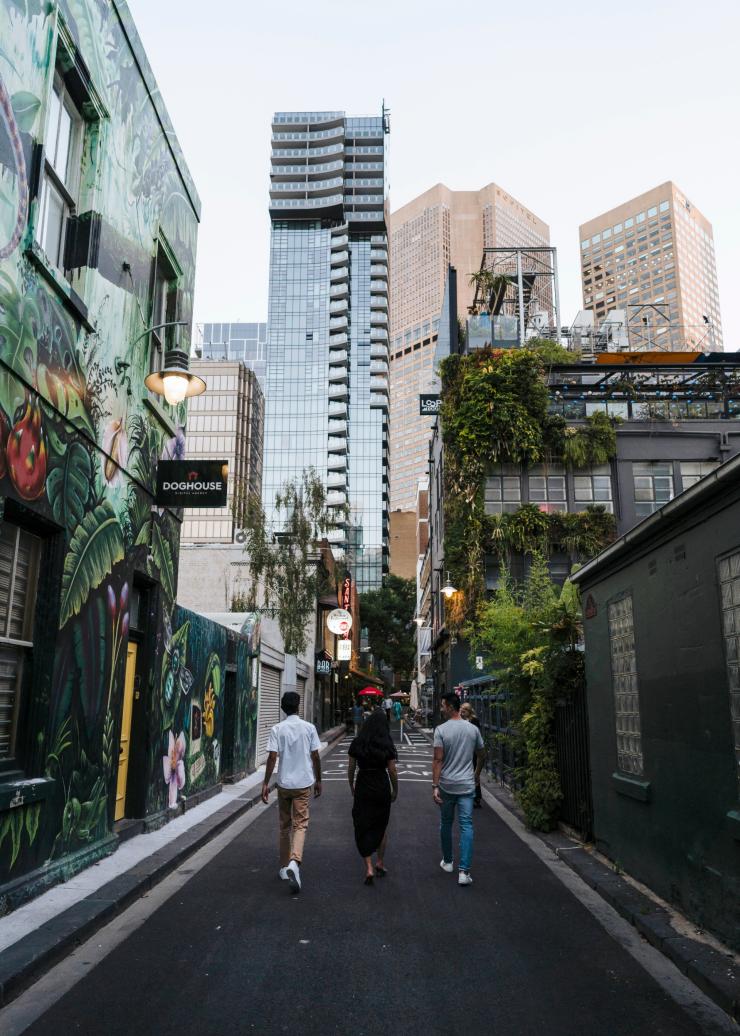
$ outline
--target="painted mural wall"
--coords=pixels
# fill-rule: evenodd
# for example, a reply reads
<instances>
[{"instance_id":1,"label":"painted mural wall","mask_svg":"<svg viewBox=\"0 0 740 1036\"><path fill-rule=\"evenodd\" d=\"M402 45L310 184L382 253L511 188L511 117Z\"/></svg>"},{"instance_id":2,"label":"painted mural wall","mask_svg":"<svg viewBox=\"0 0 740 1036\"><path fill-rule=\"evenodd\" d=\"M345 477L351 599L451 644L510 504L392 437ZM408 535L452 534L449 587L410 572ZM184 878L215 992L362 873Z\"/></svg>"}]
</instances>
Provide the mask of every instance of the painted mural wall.
<instances>
[{"instance_id":1,"label":"painted mural wall","mask_svg":"<svg viewBox=\"0 0 740 1036\"><path fill-rule=\"evenodd\" d=\"M135 585L146 588L147 611L140 624L136 698L141 704L137 734L146 772L145 813L164 817L180 796L219 779L223 713L226 630L175 610L179 522L172 512L152 506L157 460L183 456L186 411L149 397L143 381L149 371L152 316L155 262L164 253L176 275L176 319L190 322L199 203L125 3L109 0L0 0L0 516L41 536L43 543L32 646L25 657L15 754L0 761L0 912L13 905L16 886L26 873L41 885L75 870L116 845L112 833L127 647L132 634L130 609ZM68 80L84 119L79 161L79 192L62 273L40 247L40 189L50 144L48 137L55 69Z\"/></svg>"}]
</instances>

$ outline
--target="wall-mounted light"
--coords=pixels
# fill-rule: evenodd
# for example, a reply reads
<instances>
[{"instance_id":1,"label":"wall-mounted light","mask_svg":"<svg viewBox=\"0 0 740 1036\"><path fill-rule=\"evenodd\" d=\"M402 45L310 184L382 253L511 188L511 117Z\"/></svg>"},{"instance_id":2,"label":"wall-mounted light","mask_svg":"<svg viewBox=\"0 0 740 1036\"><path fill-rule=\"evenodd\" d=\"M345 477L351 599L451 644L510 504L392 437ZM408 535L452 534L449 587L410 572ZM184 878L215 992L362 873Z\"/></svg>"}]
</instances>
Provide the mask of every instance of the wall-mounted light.
<instances>
[{"instance_id":1,"label":"wall-mounted light","mask_svg":"<svg viewBox=\"0 0 740 1036\"><path fill-rule=\"evenodd\" d=\"M454 594L458 592L457 590L451 582L449 572L447 572L447 576L445 585L441 588L440 592L447 598L451 598Z\"/></svg>"},{"instance_id":2,"label":"wall-mounted light","mask_svg":"<svg viewBox=\"0 0 740 1036\"><path fill-rule=\"evenodd\" d=\"M204 392L207 386L203 379L189 372L189 360L187 352L176 348L165 350L165 365L162 370L153 372L146 377L144 383L149 390L164 397L168 405L175 406L183 402L185 398L195 396ZM189 321L169 321L148 328L138 336L132 345L134 346L143 338L152 332L175 326L189 326Z\"/></svg>"},{"instance_id":3,"label":"wall-mounted light","mask_svg":"<svg viewBox=\"0 0 740 1036\"><path fill-rule=\"evenodd\" d=\"M417 627L421 628L424 624L425 620L423 616L419 615L415 615L413 619Z\"/></svg>"},{"instance_id":4,"label":"wall-mounted light","mask_svg":"<svg viewBox=\"0 0 740 1036\"><path fill-rule=\"evenodd\" d=\"M168 350L165 354L165 366L162 370L149 374L145 379L145 384L148 389L164 397L168 404L175 406L182 402L185 398L195 396L204 392L206 388L206 381L188 371L188 354L181 350Z\"/></svg>"}]
</instances>

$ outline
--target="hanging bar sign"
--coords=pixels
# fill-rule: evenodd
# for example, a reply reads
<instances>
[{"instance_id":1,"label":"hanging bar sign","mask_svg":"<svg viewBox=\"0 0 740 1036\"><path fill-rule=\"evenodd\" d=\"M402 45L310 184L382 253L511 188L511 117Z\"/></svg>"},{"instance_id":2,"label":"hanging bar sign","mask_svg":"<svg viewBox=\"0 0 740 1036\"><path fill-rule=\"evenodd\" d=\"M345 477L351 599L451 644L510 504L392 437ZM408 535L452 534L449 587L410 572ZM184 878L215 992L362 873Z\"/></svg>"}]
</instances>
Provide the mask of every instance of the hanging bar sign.
<instances>
[{"instance_id":1,"label":"hanging bar sign","mask_svg":"<svg viewBox=\"0 0 740 1036\"><path fill-rule=\"evenodd\" d=\"M420 407L419 412L421 416L438 416L441 405L440 395L437 393L426 393L420 395L419 400Z\"/></svg>"},{"instance_id":2,"label":"hanging bar sign","mask_svg":"<svg viewBox=\"0 0 740 1036\"><path fill-rule=\"evenodd\" d=\"M227 487L228 463L224 460L159 460L157 467L157 479L156 502L158 506L179 507L218 507L225 506L227 502Z\"/></svg>"}]
</instances>

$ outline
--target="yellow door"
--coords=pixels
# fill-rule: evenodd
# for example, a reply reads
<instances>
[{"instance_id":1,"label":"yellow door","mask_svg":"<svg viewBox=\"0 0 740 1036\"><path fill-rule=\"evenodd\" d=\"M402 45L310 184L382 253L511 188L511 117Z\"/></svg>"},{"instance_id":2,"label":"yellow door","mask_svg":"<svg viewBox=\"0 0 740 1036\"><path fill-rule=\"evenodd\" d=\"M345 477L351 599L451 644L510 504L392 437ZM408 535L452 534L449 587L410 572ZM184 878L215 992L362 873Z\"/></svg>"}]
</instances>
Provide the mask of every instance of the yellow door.
<instances>
[{"instance_id":1,"label":"yellow door","mask_svg":"<svg viewBox=\"0 0 740 1036\"><path fill-rule=\"evenodd\" d=\"M130 747L130 739L137 653L137 645L133 642L128 643L124 690L123 711L121 729L115 813L115 821L119 820L125 817L126 788Z\"/></svg>"}]
</instances>

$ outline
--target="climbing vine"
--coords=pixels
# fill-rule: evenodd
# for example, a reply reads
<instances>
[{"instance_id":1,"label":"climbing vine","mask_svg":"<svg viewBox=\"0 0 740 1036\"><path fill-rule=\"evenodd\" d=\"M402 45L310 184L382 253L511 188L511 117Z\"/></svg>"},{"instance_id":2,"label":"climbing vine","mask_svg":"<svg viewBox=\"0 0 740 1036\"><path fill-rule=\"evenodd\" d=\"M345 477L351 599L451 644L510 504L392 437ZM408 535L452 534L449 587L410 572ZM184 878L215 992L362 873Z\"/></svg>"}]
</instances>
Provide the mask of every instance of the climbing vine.
<instances>
[{"instance_id":1,"label":"climbing vine","mask_svg":"<svg viewBox=\"0 0 740 1036\"><path fill-rule=\"evenodd\" d=\"M555 824L562 795L555 754L554 715L556 697L573 692L583 680L583 655L579 649L580 613L577 592L568 581L561 591L551 581L547 558L555 551L565 551L575 563L589 559L615 538L616 522L603 506L593 505L578 513L542 511L535 503L524 504L511 513L485 514L485 478L492 464L561 464L571 470L607 464L616 453L616 422L599 411L573 427L560 415L550 413L545 374L548 364L565 362L557 343L535 342L531 348L505 351L484 350L447 358L441 366L442 388L441 426L444 451L444 562L458 591L445 606L445 622L450 632L463 632L473 648L496 673L499 688L507 693L511 708L515 746L521 763L516 772L519 800L530 826L548 830ZM529 571L521 587L514 585L507 574L514 554L529 556ZM501 577L494 595L485 595L486 558L495 557Z\"/></svg>"},{"instance_id":2,"label":"climbing vine","mask_svg":"<svg viewBox=\"0 0 740 1036\"><path fill-rule=\"evenodd\" d=\"M514 514L485 515L484 484L487 469L493 464L512 463L527 466L538 463L562 463L572 469L605 464L616 454L615 421L599 411L577 426L569 426L562 416L548 412L549 397L544 375L548 364L562 361L558 344L539 339L531 348L516 350L480 350L468 355L453 354L441 363L442 390L441 424L444 449L444 497L445 565L460 591L447 608L446 621L453 630L474 619L484 591L484 555L565 549L579 561L594 555L615 537L615 521L603 508L591 507L579 514L544 514L534 505L523 505Z\"/></svg>"}]
</instances>

